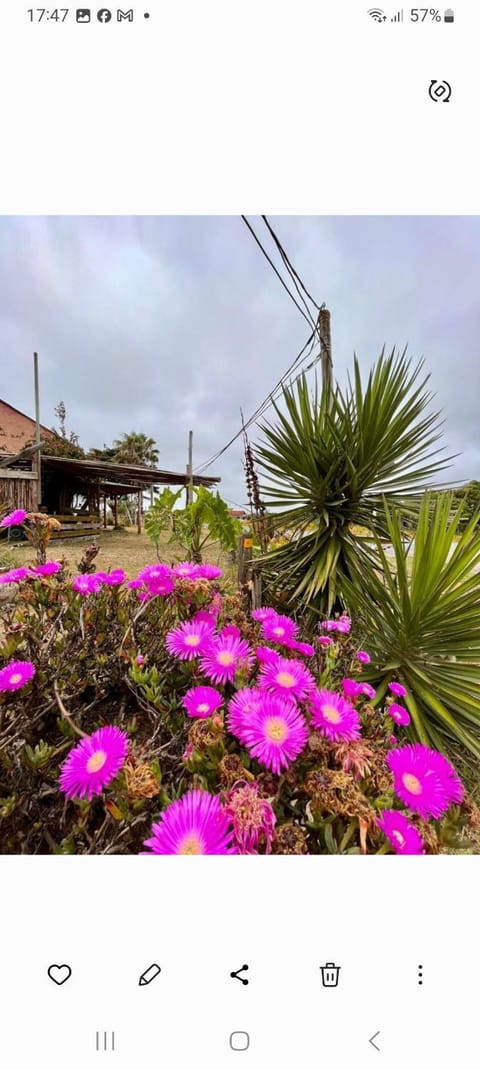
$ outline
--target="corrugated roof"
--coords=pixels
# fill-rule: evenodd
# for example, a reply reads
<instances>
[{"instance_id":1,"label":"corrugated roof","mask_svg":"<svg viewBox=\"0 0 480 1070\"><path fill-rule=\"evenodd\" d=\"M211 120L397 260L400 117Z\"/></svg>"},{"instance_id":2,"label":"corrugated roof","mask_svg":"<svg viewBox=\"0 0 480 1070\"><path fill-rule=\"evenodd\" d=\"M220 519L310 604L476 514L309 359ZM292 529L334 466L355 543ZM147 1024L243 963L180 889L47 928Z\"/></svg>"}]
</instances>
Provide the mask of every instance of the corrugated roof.
<instances>
[{"instance_id":1,"label":"corrugated roof","mask_svg":"<svg viewBox=\"0 0 480 1070\"><path fill-rule=\"evenodd\" d=\"M42 469L47 470L59 471L94 480L100 479L103 483L119 484L123 487L127 484L134 489L156 485L186 485L189 481L186 473L182 473L136 465L119 464L105 461L78 459L42 455ZM203 485L207 487L220 482L220 477L212 476L200 476L194 475L192 481L194 485Z\"/></svg>"}]
</instances>

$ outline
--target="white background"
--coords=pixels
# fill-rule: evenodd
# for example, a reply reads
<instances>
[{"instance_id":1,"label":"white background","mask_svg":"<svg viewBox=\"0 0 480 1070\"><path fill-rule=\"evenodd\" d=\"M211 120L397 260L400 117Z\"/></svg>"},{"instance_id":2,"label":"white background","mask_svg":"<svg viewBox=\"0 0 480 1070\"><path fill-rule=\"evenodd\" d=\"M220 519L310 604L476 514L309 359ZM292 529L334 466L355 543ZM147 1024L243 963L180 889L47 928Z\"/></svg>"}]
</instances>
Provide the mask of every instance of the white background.
<instances>
[{"instance_id":1,"label":"white background","mask_svg":"<svg viewBox=\"0 0 480 1070\"><path fill-rule=\"evenodd\" d=\"M476 1066L479 858L332 858L270 859L0 858L2 1063L8 1070L119 1067L268 1068L419 1067L429 1062L439 1068ZM135 5L137 20L131 24L31 24L20 0L2 0L0 11L0 90L2 99L0 209L4 213L383 213L479 213L480 205L478 154L478 57L480 17L477 3L457 4L455 25L374 24L362 3L245 0L241 5L211 0ZM431 78L448 79L454 89L449 104L433 104L426 94ZM338 990L322 989L319 967L329 960L342 966ZM116 1030L116 1055L95 1052L95 1032ZM49 964L66 962L73 977L59 988L46 977ZM252 1038L248 1052L231 1052L227 1040L233 1030L246 1030ZM150 987L138 988L138 975L154 960L162 966L162 974ZM244 962L250 964L251 984L246 988L228 976ZM417 964L424 965L424 986L417 984ZM379 1030L379 1053L368 1041Z\"/></svg>"}]
</instances>

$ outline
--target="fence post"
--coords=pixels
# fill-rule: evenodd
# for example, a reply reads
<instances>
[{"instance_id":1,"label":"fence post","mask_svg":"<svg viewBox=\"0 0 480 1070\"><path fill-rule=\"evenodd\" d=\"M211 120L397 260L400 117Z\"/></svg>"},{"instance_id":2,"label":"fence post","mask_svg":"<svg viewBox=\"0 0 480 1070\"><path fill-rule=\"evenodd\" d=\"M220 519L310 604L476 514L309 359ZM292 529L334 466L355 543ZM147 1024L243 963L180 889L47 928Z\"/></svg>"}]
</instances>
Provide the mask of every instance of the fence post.
<instances>
[{"instance_id":1,"label":"fence post","mask_svg":"<svg viewBox=\"0 0 480 1070\"><path fill-rule=\"evenodd\" d=\"M237 560L237 580L238 586L250 608L252 600L252 569L253 539L251 535L241 534L238 539Z\"/></svg>"}]
</instances>

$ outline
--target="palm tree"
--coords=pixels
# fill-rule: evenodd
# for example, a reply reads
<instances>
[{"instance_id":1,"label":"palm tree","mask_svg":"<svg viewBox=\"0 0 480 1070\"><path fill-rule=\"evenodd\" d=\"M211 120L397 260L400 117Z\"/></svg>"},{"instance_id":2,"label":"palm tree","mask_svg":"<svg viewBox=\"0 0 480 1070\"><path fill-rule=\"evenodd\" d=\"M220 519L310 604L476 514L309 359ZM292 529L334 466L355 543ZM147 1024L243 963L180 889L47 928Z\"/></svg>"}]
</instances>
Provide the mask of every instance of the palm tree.
<instances>
[{"instance_id":1,"label":"palm tree","mask_svg":"<svg viewBox=\"0 0 480 1070\"><path fill-rule=\"evenodd\" d=\"M114 440L114 455L112 459L117 463L140 465L148 467L154 467L158 463L159 455L159 451L156 446L155 440L142 433L137 433L133 431L130 433L124 433L120 439Z\"/></svg>"},{"instance_id":2,"label":"palm tree","mask_svg":"<svg viewBox=\"0 0 480 1070\"><path fill-rule=\"evenodd\" d=\"M273 508L275 526L289 532L289 542L263 557L263 574L272 595L280 595L298 610L307 610L311 624L315 615L327 613L345 601L345 581L361 590L367 573L382 567L372 533L384 538L389 538L385 506L398 509L414 528L424 490L451 458L438 458L439 450L434 448L440 436L439 414L426 412L432 396L426 388L429 376L419 380L423 362L412 369L406 355L393 353L387 358L383 352L363 386L356 357L353 378L343 393L338 386L332 394L315 391L311 398L305 377L301 378L296 389L284 389L285 413L276 406L277 426L263 425L265 440L255 452L268 482L261 485L262 497Z\"/></svg>"}]
</instances>

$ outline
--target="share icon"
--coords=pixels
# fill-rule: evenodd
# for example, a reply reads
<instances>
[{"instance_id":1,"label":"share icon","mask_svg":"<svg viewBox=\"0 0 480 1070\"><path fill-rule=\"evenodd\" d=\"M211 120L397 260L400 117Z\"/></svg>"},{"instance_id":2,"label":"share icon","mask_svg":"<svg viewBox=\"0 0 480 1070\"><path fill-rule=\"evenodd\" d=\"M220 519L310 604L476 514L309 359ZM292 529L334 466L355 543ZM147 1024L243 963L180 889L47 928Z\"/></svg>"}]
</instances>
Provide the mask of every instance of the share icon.
<instances>
[{"instance_id":1,"label":"share icon","mask_svg":"<svg viewBox=\"0 0 480 1070\"><path fill-rule=\"evenodd\" d=\"M240 977L239 975L245 971L247 971L249 968L247 964L244 964L239 970L231 972L230 977L236 979L240 980L243 985L248 985L249 982L247 978Z\"/></svg>"}]
</instances>

